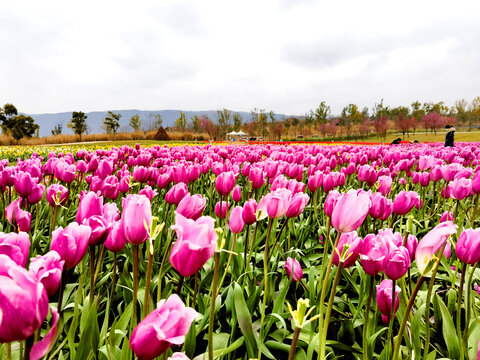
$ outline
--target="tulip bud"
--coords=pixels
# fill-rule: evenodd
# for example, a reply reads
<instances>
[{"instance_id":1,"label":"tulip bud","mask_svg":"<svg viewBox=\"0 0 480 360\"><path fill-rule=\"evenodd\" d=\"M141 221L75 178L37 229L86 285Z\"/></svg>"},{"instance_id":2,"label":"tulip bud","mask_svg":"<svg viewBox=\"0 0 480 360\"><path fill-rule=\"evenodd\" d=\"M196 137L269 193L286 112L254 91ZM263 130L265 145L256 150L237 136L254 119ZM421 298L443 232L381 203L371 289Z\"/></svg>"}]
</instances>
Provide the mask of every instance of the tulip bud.
<instances>
[{"instance_id":1,"label":"tulip bud","mask_svg":"<svg viewBox=\"0 0 480 360\"><path fill-rule=\"evenodd\" d=\"M303 271L301 266L299 262L295 259L289 257L288 256L284 266L288 278L295 282L296 282L300 281L303 275Z\"/></svg>"}]
</instances>

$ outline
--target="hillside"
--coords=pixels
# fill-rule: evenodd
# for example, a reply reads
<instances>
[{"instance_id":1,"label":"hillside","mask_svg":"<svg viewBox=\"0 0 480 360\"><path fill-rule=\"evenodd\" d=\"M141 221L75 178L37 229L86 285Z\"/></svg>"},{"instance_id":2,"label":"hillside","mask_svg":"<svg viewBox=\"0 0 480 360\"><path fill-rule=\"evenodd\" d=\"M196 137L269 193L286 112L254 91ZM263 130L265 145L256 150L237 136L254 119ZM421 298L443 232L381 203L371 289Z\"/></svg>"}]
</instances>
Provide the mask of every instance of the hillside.
<instances>
[{"instance_id":1,"label":"hillside","mask_svg":"<svg viewBox=\"0 0 480 360\"><path fill-rule=\"evenodd\" d=\"M152 110L136 110L111 110L115 113L120 113L122 116L120 120L120 127L119 131L132 131L128 124L131 117L137 114L139 115L145 129L148 129L153 121L155 113L162 116L164 127L173 126L179 115L180 110L160 110L156 111ZM40 114L25 114L33 117L35 121L40 127L40 137L51 135L51 130L58 124L62 124L62 133L69 134L73 134L72 130L67 127L67 124L71 118L72 112L60 112L62 113ZM87 124L89 129L89 133L99 133L103 132L101 126L108 111L96 111L86 113L87 117ZM211 119L217 121L217 110L208 110L206 111L186 111L186 116L189 122L191 117L195 115L200 116L205 114ZM243 122L247 122L250 118L250 113L245 111L239 111L243 119ZM281 120L289 116L281 114L275 114L277 120Z\"/></svg>"}]
</instances>

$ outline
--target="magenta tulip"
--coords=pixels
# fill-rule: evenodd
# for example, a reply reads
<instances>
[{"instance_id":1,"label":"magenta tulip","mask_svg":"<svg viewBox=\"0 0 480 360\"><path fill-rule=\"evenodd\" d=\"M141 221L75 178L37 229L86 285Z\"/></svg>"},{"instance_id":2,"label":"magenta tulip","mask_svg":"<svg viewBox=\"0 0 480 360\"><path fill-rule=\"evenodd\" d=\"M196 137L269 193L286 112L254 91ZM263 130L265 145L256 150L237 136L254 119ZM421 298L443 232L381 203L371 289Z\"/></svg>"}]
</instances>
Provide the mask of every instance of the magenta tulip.
<instances>
[{"instance_id":1,"label":"magenta tulip","mask_svg":"<svg viewBox=\"0 0 480 360\"><path fill-rule=\"evenodd\" d=\"M2 286L0 286L0 343L24 340L32 335L41 326L47 315L48 311L48 297L44 287L35 276L22 267L18 265L6 255L0 254L0 278Z\"/></svg>"},{"instance_id":2,"label":"magenta tulip","mask_svg":"<svg viewBox=\"0 0 480 360\"><path fill-rule=\"evenodd\" d=\"M340 257L344 249L344 246L348 246L348 249L344 255L343 260L344 260L343 267L347 268L351 266L355 263L359 256L362 249L362 238L358 236L356 231L346 233L342 233L339 240L337 248L334 251L333 263L338 266L340 261Z\"/></svg>"},{"instance_id":3,"label":"magenta tulip","mask_svg":"<svg viewBox=\"0 0 480 360\"><path fill-rule=\"evenodd\" d=\"M143 195L129 194L123 201L122 206L123 210L120 221L126 241L135 245L143 243L150 237L150 229L152 218L151 204L149 199Z\"/></svg>"},{"instance_id":4,"label":"magenta tulip","mask_svg":"<svg viewBox=\"0 0 480 360\"><path fill-rule=\"evenodd\" d=\"M462 200L467 197L473 195L472 185L472 181L471 179L461 178L457 178L450 182L448 186L450 190L450 196L455 199L460 200Z\"/></svg>"},{"instance_id":5,"label":"magenta tulip","mask_svg":"<svg viewBox=\"0 0 480 360\"><path fill-rule=\"evenodd\" d=\"M232 232L237 234L242 232L244 228L245 224L242 217L243 208L240 206L236 206L236 207L232 209L231 214L230 212L229 225L230 229Z\"/></svg>"},{"instance_id":6,"label":"magenta tulip","mask_svg":"<svg viewBox=\"0 0 480 360\"><path fill-rule=\"evenodd\" d=\"M470 228L468 229L464 229L460 235L457 241L455 252L459 260L464 263L472 265L479 261L480 261L480 228L474 229Z\"/></svg>"},{"instance_id":7,"label":"magenta tulip","mask_svg":"<svg viewBox=\"0 0 480 360\"><path fill-rule=\"evenodd\" d=\"M42 256L40 255L34 258L32 258L29 267L29 272L33 274L44 286L49 297L53 295L58 289L64 265L64 260L61 260L60 255L55 251L51 250Z\"/></svg>"},{"instance_id":8,"label":"magenta tulip","mask_svg":"<svg viewBox=\"0 0 480 360\"><path fill-rule=\"evenodd\" d=\"M83 258L87 252L89 240L91 232L91 227L84 225L80 225L75 222L71 222L64 230L61 226L52 232L51 250L55 250L59 254L61 259L65 261L64 267L68 269L72 268L78 264Z\"/></svg>"},{"instance_id":9,"label":"magenta tulip","mask_svg":"<svg viewBox=\"0 0 480 360\"><path fill-rule=\"evenodd\" d=\"M171 229L176 231L177 239L172 248L169 259L172 265L182 276L187 277L192 275L198 271L213 255L217 246L217 236L214 225L215 220L208 216L203 216L195 220L189 219L177 212L175 214L175 224L171 226Z\"/></svg>"},{"instance_id":10,"label":"magenta tulip","mask_svg":"<svg viewBox=\"0 0 480 360\"><path fill-rule=\"evenodd\" d=\"M356 230L361 225L368 214L371 204L370 198L367 193L358 193L354 190L350 190L350 191L341 195L338 198L332 212L331 221L332 225L337 231L347 233Z\"/></svg>"},{"instance_id":11,"label":"magenta tulip","mask_svg":"<svg viewBox=\"0 0 480 360\"><path fill-rule=\"evenodd\" d=\"M299 216L304 210L309 200L309 196L306 194L302 192L297 192L299 193L294 194L292 198L290 200L286 215L287 218L293 218Z\"/></svg>"},{"instance_id":12,"label":"magenta tulip","mask_svg":"<svg viewBox=\"0 0 480 360\"><path fill-rule=\"evenodd\" d=\"M234 171L226 171L228 172L223 172L219 174L216 180L215 185L217 191L220 195L225 196L229 195L230 193L233 189L235 185L235 176L233 172Z\"/></svg>"},{"instance_id":13,"label":"magenta tulip","mask_svg":"<svg viewBox=\"0 0 480 360\"><path fill-rule=\"evenodd\" d=\"M120 214L117 206L116 203L108 203L103 206L102 213L108 224L111 224L117 221L118 221Z\"/></svg>"},{"instance_id":14,"label":"magenta tulip","mask_svg":"<svg viewBox=\"0 0 480 360\"><path fill-rule=\"evenodd\" d=\"M83 223L83 220L95 215L102 215L103 203L103 197L99 196L94 192L81 193L80 196L79 205L76 217L76 222L79 224Z\"/></svg>"},{"instance_id":15,"label":"magenta tulip","mask_svg":"<svg viewBox=\"0 0 480 360\"><path fill-rule=\"evenodd\" d=\"M109 224L105 217L100 215L96 215L84 220L84 225L88 225L91 229L91 234L89 240L89 245L100 245L104 243L108 235L109 229Z\"/></svg>"},{"instance_id":16,"label":"magenta tulip","mask_svg":"<svg viewBox=\"0 0 480 360\"><path fill-rule=\"evenodd\" d=\"M124 248L126 244L126 240L122 230L120 221L117 221L111 224L110 230L104 244L107 249L112 252L119 252Z\"/></svg>"},{"instance_id":17,"label":"magenta tulip","mask_svg":"<svg viewBox=\"0 0 480 360\"><path fill-rule=\"evenodd\" d=\"M220 201L222 202L217 202L214 209L215 215L219 218L225 218L229 209L229 204L225 201Z\"/></svg>"},{"instance_id":18,"label":"magenta tulip","mask_svg":"<svg viewBox=\"0 0 480 360\"><path fill-rule=\"evenodd\" d=\"M328 194L325 201L324 206L324 211L327 216L331 217L336 203L341 194L337 191L335 190L331 190Z\"/></svg>"},{"instance_id":19,"label":"magenta tulip","mask_svg":"<svg viewBox=\"0 0 480 360\"><path fill-rule=\"evenodd\" d=\"M369 211L370 216L375 219L379 219L383 221L387 219L391 214L393 210L393 206L392 201L384 196L379 192L378 192L371 195L370 197L372 205Z\"/></svg>"},{"instance_id":20,"label":"magenta tulip","mask_svg":"<svg viewBox=\"0 0 480 360\"><path fill-rule=\"evenodd\" d=\"M33 188L30 194L28 195L27 200L29 204L35 204L41 200L45 191L45 186L42 184L36 184Z\"/></svg>"},{"instance_id":21,"label":"magenta tulip","mask_svg":"<svg viewBox=\"0 0 480 360\"><path fill-rule=\"evenodd\" d=\"M411 264L410 255L406 247L402 246L392 248L388 257L388 261L387 265L385 269L385 274L389 279L396 280L400 279L407 271L410 267Z\"/></svg>"},{"instance_id":22,"label":"magenta tulip","mask_svg":"<svg viewBox=\"0 0 480 360\"><path fill-rule=\"evenodd\" d=\"M69 190L65 187L63 185L57 184L53 184L47 188L46 193L46 198L49 205L53 207L64 206L68 200L69 194Z\"/></svg>"},{"instance_id":23,"label":"magenta tulip","mask_svg":"<svg viewBox=\"0 0 480 360\"><path fill-rule=\"evenodd\" d=\"M388 263L389 256L391 245L390 241L386 238L380 235L368 234L363 241L362 248L360 254L360 261L365 272L370 275L373 276L384 271Z\"/></svg>"},{"instance_id":24,"label":"magenta tulip","mask_svg":"<svg viewBox=\"0 0 480 360\"><path fill-rule=\"evenodd\" d=\"M242 218L246 225L251 225L255 223L256 222L256 218L257 204L255 199L250 199L246 201L243 207L242 214Z\"/></svg>"},{"instance_id":25,"label":"magenta tulip","mask_svg":"<svg viewBox=\"0 0 480 360\"><path fill-rule=\"evenodd\" d=\"M389 176L383 175L378 177L378 192L385 196L390 193L392 185L392 178Z\"/></svg>"},{"instance_id":26,"label":"magenta tulip","mask_svg":"<svg viewBox=\"0 0 480 360\"><path fill-rule=\"evenodd\" d=\"M291 191L283 188L280 188L271 193L267 194L264 198L266 199L265 202L266 212L270 218L277 219L281 218L286 215L290 203L291 195ZM259 208L261 208L261 204L259 204Z\"/></svg>"},{"instance_id":27,"label":"magenta tulip","mask_svg":"<svg viewBox=\"0 0 480 360\"><path fill-rule=\"evenodd\" d=\"M288 278L295 282L301 281L301 280L303 276L303 271L301 266L299 262L295 259L289 257L288 256L284 266Z\"/></svg>"},{"instance_id":28,"label":"magenta tulip","mask_svg":"<svg viewBox=\"0 0 480 360\"><path fill-rule=\"evenodd\" d=\"M398 193L393 202L393 211L398 215L404 215L408 213L414 206L420 207L420 197L418 193L414 191L407 191L403 190Z\"/></svg>"},{"instance_id":29,"label":"magenta tulip","mask_svg":"<svg viewBox=\"0 0 480 360\"><path fill-rule=\"evenodd\" d=\"M266 180L265 174L261 168L255 167L251 167L248 176L250 181L252 185L252 189L258 189L262 187L265 184Z\"/></svg>"},{"instance_id":30,"label":"magenta tulip","mask_svg":"<svg viewBox=\"0 0 480 360\"><path fill-rule=\"evenodd\" d=\"M195 220L199 218L206 206L206 198L199 194L191 195L187 193L179 203L177 207L176 212L177 212L187 218Z\"/></svg>"},{"instance_id":31,"label":"magenta tulip","mask_svg":"<svg viewBox=\"0 0 480 360\"><path fill-rule=\"evenodd\" d=\"M188 194L188 189L186 184L182 182L176 184L166 193L165 198L166 202L171 205L178 205L183 198Z\"/></svg>"},{"instance_id":32,"label":"magenta tulip","mask_svg":"<svg viewBox=\"0 0 480 360\"><path fill-rule=\"evenodd\" d=\"M16 193L22 198L27 198L32 192L34 188L38 182L38 178L33 177L27 172L20 171L14 175L14 185Z\"/></svg>"},{"instance_id":33,"label":"magenta tulip","mask_svg":"<svg viewBox=\"0 0 480 360\"><path fill-rule=\"evenodd\" d=\"M377 290L377 304L380 311L382 315L382 321L387 324L391 315L392 309L392 291L393 281L388 279L384 279L380 284L376 286ZM395 291L394 314L398 310L399 304L399 300L398 295L401 290L399 286L395 286Z\"/></svg>"},{"instance_id":34,"label":"magenta tulip","mask_svg":"<svg viewBox=\"0 0 480 360\"><path fill-rule=\"evenodd\" d=\"M10 257L14 262L20 266L25 267L28 259L29 250L30 246L30 240L28 234L24 232L14 233L6 233L0 232L0 254L6 255Z\"/></svg>"},{"instance_id":35,"label":"magenta tulip","mask_svg":"<svg viewBox=\"0 0 480 360\"><path fill-rule=\"evenodd\" d=\"M238 202L240 202L242 197L242 190L240 186L238 185L237 185L233 188L232 197L233 201Z\"/></svg>"},{"instance_id":36,"label":"magenta tulip","mask_svg":"<svg viewBox=\"0 0 480 360\"><path fill-rule=\"evenodd\" d=\"M452 222L448 221L439 224L429 232L420 240L415 253L415 259L417 267L422 275L426 275L430 270L429 264L432 258L440 249L452 234L456 233L458 227Z\"/></svg>"},{"instance_id":37,"label":"magenta tulip","mask_svg":"<svg viewBox=\"0 0 480 360\"><path fill-rule=\"evenodd\" d=\"M139 360L151 360L157 357L166 351L173 345L179 345L183 343L192 323L198 314L194 309L185 306L177 294L171 294L167 300L163 299L159 301L157 308L143 319L134 330L130 339L130 346L133 351Z\"/></svg>"}]
</instances>

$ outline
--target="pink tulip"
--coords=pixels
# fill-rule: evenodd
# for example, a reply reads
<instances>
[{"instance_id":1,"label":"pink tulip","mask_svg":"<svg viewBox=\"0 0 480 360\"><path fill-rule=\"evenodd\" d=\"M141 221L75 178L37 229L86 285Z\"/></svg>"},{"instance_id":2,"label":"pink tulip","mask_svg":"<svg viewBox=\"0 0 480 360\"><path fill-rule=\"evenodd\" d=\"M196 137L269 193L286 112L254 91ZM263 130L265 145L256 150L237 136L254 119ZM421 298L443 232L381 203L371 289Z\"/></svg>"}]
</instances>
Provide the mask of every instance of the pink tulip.
<instances>
[{"instance_id":1,"label":"pink tulip","mask_svg":"<svg viewBox=\"0 0 480 360\"><path fill-rule=\"evenodd\" d=\"M299 262L295 259L289 257L288 256L284 266L288 278L295 282L301 281L303 275L303 271L301 266Z\"/></svg>"},{"instance_id":2,"label":"pink tulip","mask_svg":"<svg viewBox=\"0 0 480 360\"><path fill-rule=\"evenodd\" d=\"M48 297L44 287L31 272L30 274L25 268L18 265L6 255L0 254L0 277L2 286L0 286L0 318L1 322L0 331L0 343L24 340L32 335L42 324L48 313Z\"/></svg>"},{"instance_id":3,"label":"pink tulip","mask_svg":"<svg viewBox=\"0 0 480 360\"><path fill-rule=\"evenodd\" d=\"M109 225L110 224L111 224L119 219L120 214L117 206L116 203L108 203L103 206L102 212L103 216Z\"/></svg>"},{"instance_id":4,"label":"pink tulip","mask_svg":"<svg viewBox=\"0 0 480 360\"><path fill-rule=\"evenodd\" d=\"M192 275L198 271L214 254L217 244L217 235L214 226L215 219L204 215L196 220L189 219L177 212L175 214L175 225L171 225L171 229L176 231L177 240L173 246L169 258L172 265L182 276L187 277Z\"/></svg>"},{"instance_id":5,"label":"pink tulip","mask_svg":"<svg viewBox=\"0 0 480 360\"><path fill-rule=\"evenodd\" d=\"M291 191L286 189L282 188L274 191L275 192L270 193L265 196L265 204L266 212L270 218L278 219L286 215L290 203L291 195ZM259 208L262 206L259 204Z\"/></svg>"},{"instance_id":6,"label":"pink tulip","mask_svg":"<svg viewBox=\"0 0 480 360\"><path fill-rule=\"evenodd\" d=\"M53 207L64 206L68 200L69 194L69 190L65 187L63 185L57 184L53 184L47 188L46 193L46 198L49 205Z\"/></svg>"},{"instance_id":7,"label":"pink tulip","mask_svg":"<svg viewBox=\"0 0 480 360\"><path fill-rule=\"evenodd\" d=\"M262 187L265 183L266 182L265 175L262 169L257 167L251 167L249 173L249 180L252 184L252 189L258 189Z\"/></svg>"},{"instance_id":8,"label":"pink tulip","mask_svg":"<svg viewBox=\"0 0 480 360\"><path fill-rule=\"evenodd\" d=\"M206 199L202 195L198 194L192 195L186 194L180 202L177 207L176 211L187 218L195 220L199 218L202 214L202 213L206 206Z\"/></svg>"},{"instance_id":9,"label":"pink tulip","mask_svg":"<svg viewBox=\"0 0 480 360\"><path fill-rule=\"evenodd\" d=\"M31 214L27 211L23 210L20 206L22 202L20 198L9 204L5 210L5 215L7 219L11 225L16 225L19 231L28 232L30 231L31 223Z\"/></svg>"},{"instance_id":10,"label":"pink tulip","mask_svg":"<svg viewBox=\"0 0 480 360\"><path fill-rule=\"evenodd\" d=\"M217 191L220 195L225 196L229 195L230 193L233 189L235 185L235 176L232 170L219 174L216 180L215 185Z\"/></svg>"},{"instance_id":11,"label":"pink tulip","mask_svg":"<svg viewBox=\"0 0 480 360\"><path fill-rule=\"evenodd\" d=\"M10 257L14 262L20 266L25 267L28 259L29 250L30 246L30 240L28 234L24 232L14 233L6 233L0 232L0 254L6 255Z\"/></svg>"},{"instance_id":12,"label":"pink tulip","mask_svg":"<svg viewBox=\"0 0 480 360\"><path fill-rule=\"evenodd\" d=\"M379 219L383 221L387 219L391 214L393 210L393 206L392 201L384 196L379 192L378 192L371 195L370 197L372 204L368 214L375 219Z\"/></svg>"},{"instance_id":13,"label":"pink tulip","mask_svg":"<svg viewBox=\"0 0 480 360\"><path fill-rule=\"evenodd\" d=\"M450 190L450 196L455 199L460 200L462 200L467 197L473 195L472 185L472 181L471 179L461 178L457 178L450 182L448 186Z\"/></svg>"},{"instance_id":14,"label":"pink tulip","mask_svg":"<svg viewBox=\"0 0 480 360\"><path fill-rule=\"evenodd\" d=\"M383 175L378 177L378 192L382 193L385 196L389 194L391 190L392 184L392 178L389 176Z\"/></svg>"},{"instance_id":15,"label":"pink tulip","mask_svg":"<svg viewBox=\"0 0 480 360\"><path fill-rule=\"evenodd\" d=\"M332 225L337 231L347 233L356 230L361 225L368 214L371 204L370 198L367 193L358 193L354 190L350 190L350 191L341 195L338 198L333 209L331 220Z\"/></svg>"},{"instance_id":16,"label":"pink tulip","mask_svg":"<svg viewBox=\"0 0 480 360\"><path fill-rule=\"evenodd\" d=\"M348 268L354 264L358 258L362 249L362 238L359 237L356 231L346 233L342 233L339 240L337 248L334 251L333 263L338 266L340 261L340 257L342 254L345 245L349 247L345 254L343 258L344 260L343 267Z\"/></svg>"},{"instance_id":17,"label":"pink tulip","mask_svg":"<svg viewBox=\"0 0 480 360\"><path fill-rule=\"evenodd\" d=\"M111 226L104 244L107 249L112 252L119 252L124 248L126 244L126 240L122 230L120 221L115 221Z\"/></svg>"},{"instance_id":18,"label":"pink tulip","mask_svg":"<svg viewBox=\"0 0 480 360\"><path fill-rule=\"evenodd\" d=\"M81 225L75 222L71 222L64 230L61 226L52 232L51 250L55 250L59 254L61 259L65 261L64 268L69 269L75 266L82 260L86 253L91 232L91 228L89 226Z\"/></svg>"},{"instance_id":19,"label":"pink tulip","mask_svg":"<svg viewBox=\"0 0 480 360\"><path fill-rule=\"evenodd\" d=\"M455 252L459 260L466 264L472 265L479 261L480 261L480 228L474 229L470 228L468 229L464 229L460 235L457 241Z\"/></svg>"},{"instance_id":20,"label":"pink tulip","mask_svg":"<svg viewBox=\"0 0 480 360\"><path fill-rule=\"evenodd\" d=\"M28 195L27 200L29 204L35 204L41 200L45 191L45 186L42 184L36 184L33 188L30 194Z\"/></svg>"},{"instance_id":21,"label":"pink tulip","mask_svg":"<svg viewBox=\"0 0 480 360\"><path fill-rule=\"evenodd\" d=\"M32 192L34 188L38 182L38 178L34 178L27 172L20 171L14 175L14 185L16 193L22 198L27 198Z\"/></svg>"},{"instance_id":22,"label":"pink tulip","mask_svg":"<svg viewBox=\"0 0 480 360\"><path fill-rule=\"evenodd\" d=\"M237 207L233 208L230 214L229 225L230 229L232 232L237 234L242 232L244 228L245 224L242 217L243 208L240 206L235 206Z\"/></svg>"},{"instance_id":23,"label":"pink tulip","mask_svg":"<svg viewBox=\"0 0 480 360\"><path fill-rule=\"evenodd\" d=\"M223 202L218 202L216 203L214 211L215 211L215 215L219 218L225 218L227 215L229 208L229 204L225 201L221 201Z\"/></svg>"},{"instance_id":24,"label":"pink tulip","mask_svg":"<svg viewBox=\"0 0 480 360\"><path fill-rule=\"evenodd\" d=\"M299 216L304 210L309 200L309 196L306 194L302 192L297 192L299 193L294 194L290 201L286 214L287 219L288 218L293 218Z\"/></svg>"},{"instance_id":25,"label":"pink tulip","mask_svg":"<svg viewBox=\"0 0 480 360\"><path fill-rule=\"evenodd\" d=\"M100 190L101 190L103 196L110 199L115 200L117 199L119 192L119 182L116 176L112 175L110 175L105 178L101 184Z\"/></svg>"},{"instance_id":26,"label":"pink tulip","mask_svg":"<svg viewBox=\"0 0 480 360\"><path fill-rule=\"evenodd\" d=\"M420 197L417 192L413 191L407 191L403 190L398 193L393 202L393 212L399 215L404 215L408 213L414 206L420 207Z\"/></svg>"},{"instance_id":27,"label":"pink tulip","mask_svg":"<svg viewBox=\"0 0 480 360\"><path fill-rule=\"evenodd\" d=\"M238 202L240 202L242 197L242 190L240 186L238 185L237 185L233 188L232 197L233 201Z\"/></svg>"},{"instance_id":28,"label":"pink tulip","mask_svg":"<svg viewBox=\"0 0 480 360\"><path fill-rule=\"evenodd\" d=\"M48 252L42 256L40 255L34 258L32 258L29 267L29 272L33 274L44 286L49 297L53 295L58 289L64 265L64 261L60 259L60 255L54 250Z\"/></svg>"},{"instance_id":29,"label":"pink tulip","mask_svg":"<svg viewBox=\"0 0 480 360\"><path fill-rule=\"evenodd\" d=\"M406 247L400 246L392 249L388 257L388 261L387 265L385 269L385 274L389 279L396 280L400 279L407 271L410 267L411 263L409 253Z\"/></svg>"},{"instance_id":30,"label":"pink tulip","mask_svg":"<svg viewBox=\"0 0 480 360\"><path fill-rule=\"evenodd\" d=\"M384 271L388 263L391 244L388 238L383 237L381 234L377 235L372 234L368 234L363 241L362 248L360 252L360 260L363 268L366 273L373 276Z\"/></svg>"},{"instance_id":31,"label":"pink tulip","mask_svg":"<svg viewBox=\"0 0 480 360\"><path fill-rule=\"evenodd\" d=\"M472 188L472 192L475 194L479 194L480 192L480 171L477 171L474 175L472 179L472 185L471 183Z\"/></svg>"},{"instance_id":32,"label":"pink tulip","mask_svg":"<svg viewBox=\"0 0 480 360\"><path fill-rule=\"evenodd\" d=\"M192 323L198 314L194 309L185 306L177 294L171 294L167 300L163 299L159 301L157 308L143 319L134 330L130 339L130 346L133 351L139 360L151 360L157 357L166 351L173 345L179 345L183 343Z\"/></svg>"},{"instance_id":33,"label":"pink tulip","mask_svg":"<svg viewBox=\"0 0 480 360\"><path fill-rule=\"evenodd\" d=\"M250 199L246 201L243 207L242 214L242 218L246 225L251 225L255 223L256 222L256 218L257 204L255 199Z\"/></svg>"},{"instance_id":34,"label":"pink tulip","mask_svg":"<svg viewBox=\"0 0 480 360\"><path fill-rule=\"evenodd\" d=\"M109 224L105 217L98 215L96 215L84 220L84 225L88 225L91 229L91 234L89 240L89 245L95 246L96 245L100 245L104 243L108 235L109 229Z\"/></svg>"},{"instance_id":35,"label":"pink tulip","mask_svg":"<svg viewBox=\"0 0 480 360\"><path fill-rule=\"evenodd\" d=\"M376 286L377 290L377 304L380 311L382 315L382 320L385 324L388 323L392 310L392 288L393 284L392 280L384 279L380 284ZM395 291L394 314L398 310L399 304L399 300L398 295L401 290L399 286L395 286Z\"/></svg>"},{"instance_id":36,"label":"pink tulip","mask_svg":"<svg viewBox=\"0 0 480 360\"><path fill-rule=\"evenodd\" d=\"M417 267L422 275L426 275L430 270L429 264L432 258L448 239L450 235L454 234L457 230L457 226L452 222L448 221L442 223L438 225L425 235L420 241L417 247L415 255L415 259Z\"/></svg>"},{"instance_id":37,"label":"pink tulip","mask_svg":"<svg viewBox=\"0 0 480 360\"><path fill-rule=\"evenodd\" d=\"M121 215L121 225L126 241L135 245L138 245L145 242L150 237L150 229L152 218L152 213L150 200L144 195L129 194L126 198L123 199L122 205L123 211Z\"/></svg>"},{"instance_id":38,"label":"pink tulip","mask_svg":"<svg viewBox=\"0 0 480 360\"><path fill-rule=\"evenodd\" d=\"M324 175L323 172L319 171L316 171L313 175L308 178L308 187L309 189L312 193L316 191L323 186L323 179Z\"/></svg>"},{"instance_id":39,"label":"pink tulip","mask_svg":"<svg viewBox=\"0 0 480 360\"><path fill-rule=\"evenodd\" d=\"M130 177L131 176L127 175L125 176L124 176L120 179L118 188L119 192L124 193L124 194L128 192L130 187Z\"/></svg>"},{"instance_id":40,"label":"pink tulip","mask_svg":"<svg viewBox=\"0 0 480 360\"><path fill-rule=\"evenodd\" d=\"M149 185L146 185L143 189L139 191L139 195L144 195L151 201L157 194L157 190L153 190Z\"/></svg>"},{"instance_id":41,"label":"pink tulip","mask_svg":"<svg viewBox=\"0 0 480 360\"><path fill-rule=\"evenodd\" d=\"M331 217L336 203L341 194L337 191L333 190L328 193L324 205L324 211L327 216Z\"/></svg>"},{"instance_id":42,"label":"pink tulip","mask_svg":"<svg viewBox=\"0 0 480 360\"><path fill-rule=\"evenodd\" d=\"M453 213L448 211L443 212L440 219L440 223L448 221L453 221Z\"/></svg>"},{"instance_id":43,"label":"pink tulip","mask_svg":"<svg viewBox=\"0 0 480 360\"><path fill-rule=\"evenodd\" d=\"M188 194L188 189L186 184L182 182L176 184L169 190L165 196L165 199L168 204L173 205L173 204L178 205L183 198Z\"/></svg>"},{"instance_id":44,"label":"pink tulip","mask_svg":"<svg viewBox=\"0 0 480 360\"><path fill-rule=\"evenodd\" d=\"M190 360L184 353L176 352L174 353L173 353L171 357L168 358L168 360Z\"/></svg>"},{"instance_id":45,"label":"pink tulip","mask_svg":"<svg viewBox=\"0 0 480 360\"><path fill-rule=\"evenodd\" d=\"M76 222L80 224L83 223L83 220L95 215L102 215L103 203L103 198L95 193L93 192L87 192L80 195L79 205L76 217Z\"/></svg>"}]
</instances>

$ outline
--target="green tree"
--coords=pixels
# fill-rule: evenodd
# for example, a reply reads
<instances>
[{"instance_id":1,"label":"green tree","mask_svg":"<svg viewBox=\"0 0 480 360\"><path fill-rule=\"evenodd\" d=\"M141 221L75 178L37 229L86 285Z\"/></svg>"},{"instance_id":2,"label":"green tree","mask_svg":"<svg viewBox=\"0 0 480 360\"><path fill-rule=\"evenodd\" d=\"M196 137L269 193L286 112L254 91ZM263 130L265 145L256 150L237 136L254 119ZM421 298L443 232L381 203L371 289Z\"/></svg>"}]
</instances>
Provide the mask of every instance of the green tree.
<instances>
[{"instance_id":1,"label":"green tree","mask_svg":"<svg viewBox=\"0 0 480 360\"><path fill-rule=\"evenodd\" d=\"M476 96L473 100L471 104L468 108L468 117L469 131L471 131L474 124L479 122L480 120L480 96Z\"/></svg>"},{"instance_id":2,"label":"green tree","mask_svg":"<svg viewBox=\"0 0 480 360\"><path fill-rule=\"evenodd\" d=\"M76 112L75 111L72 113L72 117L67 125L67 127L72 128L75 134L79 135L80 136L80 140L81 142L82 134L87 132L88 126L87 128L86 120L88 116L83 112L80 111Z\"/></svg>"},{"instance_id":3,"label":"green tree","mask_svg":"<svg viewBox=\"0 0 480 360\"><path fill-rule=\"evenodd\" d=\"M271 110L268 114L268 116L270 120L270 133L272 137L276 136L278 131L279 127L276 127L275 118L275 113L272 111ZM283 131L283 130L284 129L280 130Z\"/></svg>"},{"instance_id":4,"label":"green tree","mask_svg":"<svg viewBox=\"0 0 480 360\"><path fill-rule=\"evenodd\" d=\"M217 110L217 119L219 127L219 135L220 139L224 139L226 136L227 131L228 133L228 127L231 114L230 110L223 108L225 109L219 110Z\"/></svg>"},{"instance_id":5,"label":"green tree","mask_svg":"<svg viewBox=\"0 0 480 360\"><path fill-rule=\"evenodd\" d=\"M315 123L318 125L324 124L327 122L327 118L330 114L331 110L330 106L326 105L325 101L322 101L319 105L315 110L313 114Z\"/></svg>"},{"instance_id":6,"label":"green tree","mask_svg":"<svg viewBox=\"0 0 480 360\"><path fill-rule=\"evenodd\" d=\"M243 119L240 113L236 112L235 112L232 117L233 121L234 129L235 131L239 131L243 123Z\"/></svg>"},{"instance_id":7,"label":"green tree","mask_svg":"<svg viewBox=\"0 0 480 360\"><path fill-rule=\"evenodd\" d=\"M18 112L15 106L11 104L5 104L3 108L0 108L0 118L2 130L4 134L12 135L17 141L24 137L32 137L39 129L39 125L37 125L32 117L23 115L18 115Z\"/></svg>"},{"instance_id":8,"label":"green tree","mask_svg":"<svg viewBox=\"0 0 480 360\"><path fill-rule=\"evenodd\" d=\"M137 132L139 131L141 126L142 126L142 120L140 120L140 118L138 114L134 115L130 118L129 125L135 131L133 132Z\"/></svg>"},{"instance_id":9,"label":"green tree","mask_svg":"<svg viewBox=\"0 0 480 360\"><path fill-rule=\"evenodd\" d=\"M60 135L62 132L62 124L57 124L57 126L56 124L52 130L51 129L51 134L54 135Z\"/></svg>"},{"instance_id":10,"label":"green tree","mask_svg":"<svg viewBox=\"0 0 480 360\"><path fill-rule=\"evenodd\" d=\"M161 114L158 114L158 113L154 115L153 127L154 129L158 129L163 126L163 120Z\"/></svg>"},{"instance_id":11,"label":"green tree","mask_svg":"<svg viewBox=\"0 0 480 360\"><path fill-rule=\"evenodd\" d=\"M119 127L120 126L119 121L121 117L121 114L116 114L111 111L108 111L108 113L104 120L102 127L106 132L108 134L113 134L115 138L115 136Z\"/></svg>"},{"instance_id":12,"label":"green tree","mask_svg":"<svg viewBox=\"0 0 480 360\"><path fill-rule=\"evenodd\" d=\"M175 124L178 130L185 131L187 125L187 121L185 112L180 111L180 117L176 120Z\"/></svg>"},{"instance_id":13,"label":"green tree","mask_svg":"<svg viewBox=\"0 0 480 360\"><path fill-rule=\"evenodd\" d=\"M200 119L197 115L193 115L191 118L192 126L193 131L196 133L200 133L202 130L202 128L200 124Z\"/></svg>"},{"instance_id":14,"label":"green tree","mask_svg":"<svg viewBox=\"0 0 480 360\"><path fill-rule=\"evenodd\" d=\"M340 125L341 125L345 126L347 131L347 135L350 135L353 125L357 124L361 124L363 121L363 115L359 110L358 106L354 104L349 104L343 108L342 111L342 115L340 121Z\"/></svg>"}]
</instances>

